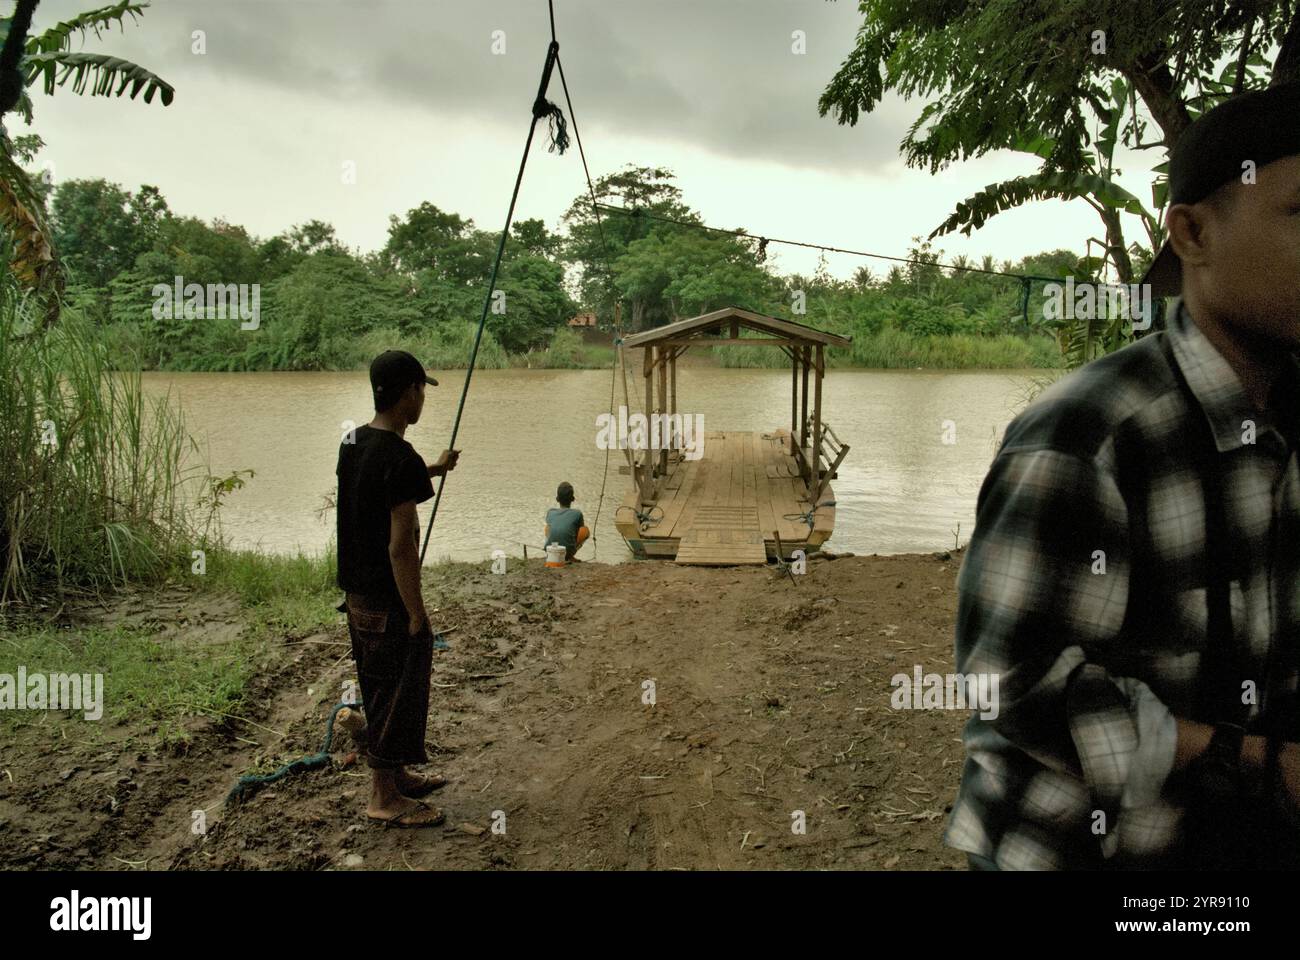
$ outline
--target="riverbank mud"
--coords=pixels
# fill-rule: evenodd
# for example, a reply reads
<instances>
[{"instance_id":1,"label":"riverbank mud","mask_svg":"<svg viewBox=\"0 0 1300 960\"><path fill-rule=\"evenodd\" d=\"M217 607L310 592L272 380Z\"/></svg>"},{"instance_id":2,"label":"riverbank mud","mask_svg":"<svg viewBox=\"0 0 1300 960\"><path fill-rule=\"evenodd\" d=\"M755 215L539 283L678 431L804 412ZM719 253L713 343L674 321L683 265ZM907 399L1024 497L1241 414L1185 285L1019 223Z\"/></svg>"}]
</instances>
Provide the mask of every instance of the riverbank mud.
<instances>
[{"instance_id":1,"label":"riverbank mud","mask_svg":"<svg viewBox=\"0 0 1300 960\"><path fill-rule=\"evenodd\" d=\"M505 575L494 575L489 563L431 568L426 575L428 608L448 647L435 651L427 745L432 769L452 781L431 798L448 816L441 828L397 830L365 819L368 776L347 733L337 734L328 766L281 779L238 805L223 802L241 773L267 770L320 749L328 716L353 672L343 623L311 636L276 638L269 669L255 676L239 717L194 718L183 753L152 748L147 725L106 727L87 737L85 724L57 713L21 727L0 752L0 849L9 868L135 869L948 869L964 867L964 856L943 847L940 838L959 777L964 711L893 709L894 675L951 671L956 579L961 553L817 560L797 579L763 568L692 568L660 563L577 564L557 570L512 559ZM237 611L219 602L217 618L187 615L183 597L166 614L180 623L169 642L192 643L197 657L216 632L234 630Z\"/></svg>"}]
</instances>

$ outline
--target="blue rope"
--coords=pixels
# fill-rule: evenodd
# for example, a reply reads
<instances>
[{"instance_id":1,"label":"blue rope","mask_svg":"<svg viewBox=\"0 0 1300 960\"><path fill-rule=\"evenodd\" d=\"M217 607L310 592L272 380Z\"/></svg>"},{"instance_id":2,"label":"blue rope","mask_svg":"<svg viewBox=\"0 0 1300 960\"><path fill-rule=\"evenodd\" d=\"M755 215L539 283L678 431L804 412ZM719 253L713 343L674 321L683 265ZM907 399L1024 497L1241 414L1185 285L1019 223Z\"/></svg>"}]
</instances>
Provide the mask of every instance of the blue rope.
<instances>
[{"instance_id":1,"label":"blue rope","mask_svg":"<svg viewBox=\"0 0 1300 960\"><path fill-rule=\"evenodd\" d=\"M806 512L802 513L784 514L783 518L787 520L806 522L810 530L814 529L815 523L815 510L821 507L832 507L836 506L836 501L825 501L818 504Z\"/></svg>"},{"instance_id":2,"label":"blue rope","mask_svg":"<svg viewBox=\"0 0 1300 960\"><path fill-rule=\"evenodd\" d=\"M340 710L346 707L361 708L362 702L351 703L341 702L334 707L328 719L324 742L320 752L299 759L283 766L271 774L265 775L249 774L242 776L227 796L225 803L238 802L250 797L265 785L278 781L293 772L318 769L327 765L331 749L335 719ZM432 648L442 650L449 649L449 645L440 632L434 631Z\"/></svg>"},{"instance_id":3,"label":"blue rope","mask_svg":"<svg viewBox=\"0 0 1300 960\"><path fill-rule=\"evenodd\" d=\"M277 781L296 771L304 771L318 769L328 764L332 741L335 718L341 709L359 707L363 704L359 701L353 704L339 703L334 707L328 719L325 737L321 751L286 764L273 773L266 775L249 774L241 776L226 798L226 803L242 801L249 798L264 786Z\"/></svg>"}]
</instances>

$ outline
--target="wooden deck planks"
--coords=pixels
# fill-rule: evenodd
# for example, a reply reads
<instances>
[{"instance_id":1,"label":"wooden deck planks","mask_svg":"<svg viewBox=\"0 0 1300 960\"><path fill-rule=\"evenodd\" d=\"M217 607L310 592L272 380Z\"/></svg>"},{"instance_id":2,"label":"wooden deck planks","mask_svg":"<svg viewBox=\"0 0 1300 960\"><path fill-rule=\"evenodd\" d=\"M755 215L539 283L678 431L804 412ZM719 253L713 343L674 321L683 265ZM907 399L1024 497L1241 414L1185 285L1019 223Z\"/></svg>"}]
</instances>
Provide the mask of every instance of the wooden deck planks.
<instances>
[{"instance_id":1,"label":"wooden deck planks","mask_svg":"<svg viewBox=\"0 0 1300 960\"><path fill-rule=\"evenodd\" d=\"M778 518L773 507L772 492L773 474L769 471L773 470L772 455L774 442L761 434L755 434L752 441L757 459L755 471L756 483L761 476L761 482L756 487L756 495L761 528L765 537L770 537L772 532L777 529Z\"/></svg>"},{"instance_id":2,"label":"wooden deck planks","mask_svg":"<svg viewBox=\"0 0 1300 960\"><path fill-rule=\"evenodd\" d=\"M788 548L810 541L807 523L793 518L809 509L804 481L797 474L797 464L778 435L744 431L721 431L706 434L702 459L694 461L684 460L673 463L658 504L664 518L642 536L655 540L676 540L678 563L724 565L766 562L767 544L776 530ZM826 538L827 517L818 511L818 529L811 538L814 544Z\"/></svg>"},{"instance_id":3,"label":"wooden deck planks","mask_svg":"<svg viewBox=\"0 0 1300 960\"><path fill-rule=\"evenodd\" d=\"M670 537L680 535L673 532L679 521L691 495L696 479L696 468L700 461L683 460L677 465L670 480L669 489L671 496L658 502L663 511L663 517L658 525L648 532L656 536Z\"/></svg>"},{"instance_id":4,"label":"wooden deck planks","mask_svg":"<svg viewBox=\"0 0 1300 960\"><path fill-rule=\"evenodd\" d=\"M731 505L705 505L698 509L694 523L681 539L677 550L676 563L684 565L712 565L761 564L767 562L763 534L757 529L757 514L753 508Z\"/></svg>"}]
</instances>

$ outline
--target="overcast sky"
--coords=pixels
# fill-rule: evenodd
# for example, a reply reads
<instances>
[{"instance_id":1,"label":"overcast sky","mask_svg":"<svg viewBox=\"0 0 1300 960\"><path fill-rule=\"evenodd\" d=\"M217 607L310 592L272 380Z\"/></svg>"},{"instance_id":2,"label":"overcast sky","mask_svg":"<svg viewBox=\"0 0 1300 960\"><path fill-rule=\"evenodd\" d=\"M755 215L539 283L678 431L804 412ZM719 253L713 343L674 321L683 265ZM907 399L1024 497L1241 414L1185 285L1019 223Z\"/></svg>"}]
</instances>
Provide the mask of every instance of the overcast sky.
<instances>
[{"instance_id":1,"label":"overcast sky","mask_svg":"<svg viewBox=\"0 0 1300 960\"><path fill-rule=\"evenodd\" d=\"M84 49L112 53L151 68L177 89L173 105L35 92L36 124L56 179L102 177L134 190L143 182L159 186L175 212L240 223L264 238L312 217L333 223L345 244L368 251L384 244L389 216L428 201L496 231L503 223L549 37L546 0L156 0L136 24L85 42ZM561 54L593 177L633 164L673 169L686 200L712 224L763 234L898 255L945 218L956 203L988 183L1034 170L1031 160L1010 154L959 164L939 176L904 168L897 147L923 103L894 99L850 129L817 115L816 100L851 47L861 18L852 0L555 0ZM970 238L950 235L938 243L947 253L1012 259L1057 246L1078 250L1101 229L1094 211L1078 202L1036 204L998 217ZM516 217L540 217L552 226L585 185L578 153L548 154L540 125ZM43 0L35 24L41 28L107 0ZM1161 158L1138 156L1123 183L1149 200L1149 167ZM783 270L811 270L816 254L781 250L777 262ZM833 256L829 268L845 277L863 260ZM806 54L791 52L796 29L806 35ZM505 54L493 54L493 33L504 30ZM203 31L206 53L192 53L194 31ZM348 162L356 164L356 184L342 182ZM562 102L557 75L549 98ZM878 274L888 265L866 260Z\"/></svg>"}]
</instances>

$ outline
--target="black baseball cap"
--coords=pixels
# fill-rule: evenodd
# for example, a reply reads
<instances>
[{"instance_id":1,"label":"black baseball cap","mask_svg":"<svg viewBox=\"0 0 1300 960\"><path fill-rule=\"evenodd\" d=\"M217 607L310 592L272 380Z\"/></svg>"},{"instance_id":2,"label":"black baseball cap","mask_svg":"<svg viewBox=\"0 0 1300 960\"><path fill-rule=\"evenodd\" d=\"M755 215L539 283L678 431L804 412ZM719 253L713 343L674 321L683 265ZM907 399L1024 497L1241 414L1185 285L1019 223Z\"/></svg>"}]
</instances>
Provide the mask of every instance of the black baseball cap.
<instances>
[{"instance_id":1,"label":"black baseball cap","mask_svg":"<svg viewBox=\"0 0 1300 960\"><path fill-rule=\"evenodd\" d=\"M1172 150L1169 169L1169 204L1192 204L1202 201L1226 184L1243 176L1245 161L1252 161L1256 171L1277 160L1300 154L1300 81L1290 81L1264 90L1254 91L1224 102L1201 116L1180 135ZM1173 296L1181 293L1182 277L1181 261L1167 239L1141 282L1151 285L1152 296Z\"/></svg>"},{"instance_id":2,"label":"black baseball cap","mask_svg":"<svg viewBox=\"0 0 1300 960\"><path fill-rule=\"evenodd\" d=\"M438 385L437 380L426 375L424 368L412 354L404 351L390 350L378 355L370 365L370 380L376 404L395 402L396 398L411 385L422 382L434 386Z\"/></svg>"}]
</instances>

